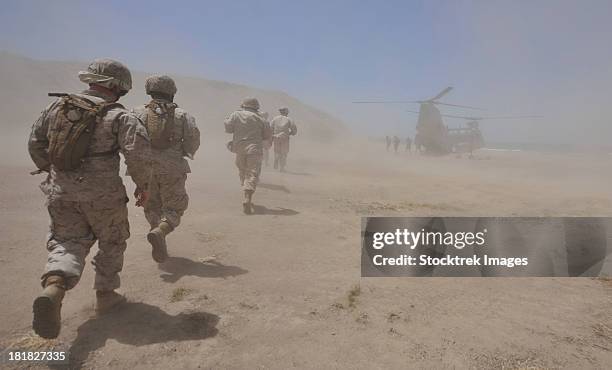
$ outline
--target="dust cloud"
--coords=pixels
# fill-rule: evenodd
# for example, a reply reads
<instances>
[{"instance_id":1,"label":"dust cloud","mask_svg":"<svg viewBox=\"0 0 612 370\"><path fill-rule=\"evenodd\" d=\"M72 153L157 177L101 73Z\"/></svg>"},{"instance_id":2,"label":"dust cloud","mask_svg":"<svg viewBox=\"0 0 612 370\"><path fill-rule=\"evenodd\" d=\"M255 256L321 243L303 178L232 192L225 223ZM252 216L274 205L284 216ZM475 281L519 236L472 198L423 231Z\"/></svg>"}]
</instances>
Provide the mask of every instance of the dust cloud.
<instances>
[{"instance_id":1,"label":"dust cloud","mask_svg":"<svg viewBox=\"0 0 612 370\"><path fill-rule=\"evenodd\" d=\"M74 358L87 368L149 366L191 368L201 365L214 368L287 367L322 368L336 363L349 368L369 368L374 357L381 368L423 367L498 368L505 367L564 368L606 367L610 362L610 283L604 279L359 279L361 216L612 216L612 158L604 149L611 134L599 107L610 94L610 75L573 76L539 88L533 77L501 72L500 65L530 64L529 56L516 52L535 28L527 27L524 34L504 34L503 23L491 22L474 22L473 29L483 40L478 53L471 53L474 63L485 53L497 63L470 75L450 70L464 88L455 102L480 104L498 114L545 114L545 120L514 126L495 124L483 128L485 136L497 141L565 143L569 139L585 150L477 151L471 161L465 155L429 156L403 151L387 152L380 136L413 132L391 132L382 110L376 129L354 130L365 121L353 120L360 113L336 114L353 106L315 108L286 93L174 74L179 91L175 101L195 116L202 133L202 148L196 155L187 184L191 202L179 230L169 236L171 264L159 267L153 263L145 236L149 229L141 210L130 203L131 236L121 280L131 306L107 319L92 319L92 270L87 265L82 281L69 295L62 309L64 327L58 341L72 346ZM0 307L0 345L25 342L29 337L31 300L40 290L38 278L46 259L48 221L43 196L37 187L44 176L31 176L26 142L30 126L50 100L46 92L79 91L82 87L75 75L88 63L40 61L0 52L0 105L3 133L0 139L0 262L4 280L0 294L12 298ZM265 166L255 198L255 216L242 215L239 181L232 154L224 147L229 138L223 131L223 119L248 95L259 97L263 109L273 115L279 106L288 106L300 132L292 139L286 174ZM129 107L146 102L143 82L147 72L135 72L134 90L121 102ZM519 15L510 8L498 15L484 2L479 2L478 20ZM527 23L560 25L553 14L541 23L528 17ZM394 130L404 130L398 115ZM425 98L432 90L412 98Z\"/></svg>"}]
</instances>

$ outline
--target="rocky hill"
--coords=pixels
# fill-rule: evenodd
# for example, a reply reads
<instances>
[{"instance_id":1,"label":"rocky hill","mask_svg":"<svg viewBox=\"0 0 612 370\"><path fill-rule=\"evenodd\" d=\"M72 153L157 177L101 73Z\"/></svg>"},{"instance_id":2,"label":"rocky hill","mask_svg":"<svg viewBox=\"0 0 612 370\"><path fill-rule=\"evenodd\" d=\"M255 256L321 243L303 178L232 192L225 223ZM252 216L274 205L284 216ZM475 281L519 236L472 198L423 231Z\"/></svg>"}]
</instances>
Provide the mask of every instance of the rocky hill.
<instances>
[{"instance_id":1,"label":"rocky hill","mask_svg":"<svg viewBox=\"0 0 612 370\"><path fill-rule=\"evenodd\" d=\"M292 116L300 126L300 136L314 141L327 142L338 136L344 129L343 123L330 115L282 92L266 90L220 81L209 80L201 78L177 75L172 71L161 71L175 78L179 90L175 99L177 103L195 116L203 134L210 136L218 136L223 134L223 120L229 113L237 108L245 96L256 96L262 105L262 109L276 115L278 107L285 106L290 108ZM87 62L72 62L40 61L0 51L0 110L2 114L0 124L10 131L21 131L22 125L29 127L36 118L38 113L52 100L46 96L48 92L70 92L82 90L85 86L77 79L77 73L87 67ZM120 101L127 107L142 104L148 99L144 92L144 80L149 73L133 71L133 90Z\"/></svg>"}]
</instances>

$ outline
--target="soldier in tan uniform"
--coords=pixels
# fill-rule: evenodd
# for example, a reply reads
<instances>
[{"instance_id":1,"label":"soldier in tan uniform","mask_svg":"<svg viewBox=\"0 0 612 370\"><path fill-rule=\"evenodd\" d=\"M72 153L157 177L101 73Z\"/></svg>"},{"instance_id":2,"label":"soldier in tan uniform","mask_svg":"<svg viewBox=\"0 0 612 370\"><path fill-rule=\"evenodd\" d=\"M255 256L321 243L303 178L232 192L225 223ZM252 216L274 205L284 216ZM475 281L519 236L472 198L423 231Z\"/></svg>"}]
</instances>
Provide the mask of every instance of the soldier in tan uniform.
<instances>
[{"instance_id":1,"label":"soldier in tan uniform","mask_svg":"<svg viewBox=\"0 0 612 370\"><path fill-rule=\"evenodd\" d=\"M280 115L276 116L271 123L271 128L273 133L274 151L275 156L274 161L274 168L284 172L286 165L287 157L289 150L290 135L291 136L297 135L297 127L293 121L288 116L289 110L285 107L279 108Z\"/></svg>"},{"instance_id":2,"label":"soldier in tan uniform","mask_svg":"<svg viewBox=\"0 0 612 370\"><path fill-rule=\"evenodd\" d=\"M258 100L254 98L245 98L241 105L242 109L234 112L227 117L224 123L226 132L233 134L232 140L228 145L231 151L236 154L236 159L235 163L239 170L239 176L244 193L243 210L245 214L252 214L252 197L258 182L261 170L263 151L263 140L271 140L271 131L269 123L261 117L258 111L260 106Z\"/></svg>"},{"instance_id":3,"label":"soldier in tan uniform","mask_svg":"<svg viewBox=\"0 0 612 370\"><path fill-rule=\"evenodd\" d=\"M147 78L145 85L146 93L153 98L148 104L133 109L133 113L145 124L151 141L152 178L149 183L149 196L147 201L144 205L145 216L150 225L151 230L146 237L152 246L152 258L159 263L164 262L168 257L165 237L180 224L180 220L188 205L188 195L185 188L185 184L190 168L185 157L193 160L194 156L200 145L200 133L193 117L173 102L177 89L174 81L168 76L160 75Z\"/></svg>"},{"instance_id":4,"label":"soldier in tan uniform","mask_svg":"<svg viewBox=\"0 0 612 370\"><path fill-rule=\"evenodd\" d=\"M72 289L79 282L89 250L97 240L99 249L92 262L95 268L96 312L102 313L125 301L124 297L114 291L120 286L120 277L129 231L126 190L119 175L120 162L119 151L123 154L127 166L137 187L135 195L140 203L146 201L146 190L150 175L149 164L150 146L145 127L116 101L131 89L131 73L122 63L107 59L93 60L86 71L78 73L80 80L89 85L89 89L77 94L51 94L60 97L47 107L33 126L28 145L31 158L41 172L47 172L48 176L40 188L47 197L47 207L50 218L50 232L46 246L49 253L42 280L44 290L33 302L33 329L43 338L57 338L61 325L61 303L66 290Z\"/></svg>"},{"instance_id":5,"label":"soldier in tan uniform","mask_svg":"<svg viewBox=\"0 0 612 370\"><path fill-rule=\"evenodd\" d=\"M393 145L394 151L396 154L398 153L399 145L401 141L399 137L395 135L394 137L393 135Z\"/></svg>"}]
</instances>

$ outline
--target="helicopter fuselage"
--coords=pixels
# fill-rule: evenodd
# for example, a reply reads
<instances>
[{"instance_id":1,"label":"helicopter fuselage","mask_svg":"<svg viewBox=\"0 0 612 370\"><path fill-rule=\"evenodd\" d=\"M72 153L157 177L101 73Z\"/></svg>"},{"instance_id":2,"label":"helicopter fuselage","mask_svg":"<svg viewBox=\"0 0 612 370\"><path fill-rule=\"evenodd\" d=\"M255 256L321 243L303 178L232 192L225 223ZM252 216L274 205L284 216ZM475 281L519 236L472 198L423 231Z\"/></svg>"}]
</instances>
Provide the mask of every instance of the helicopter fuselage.
<instances>
[{"instance_id":1,"label":"helicopter fuselage","mask_svg":"<svg viewBox=\"0 0 612 370\"><path fill-rule=\"evenodd\" d=\"M423 147L427 153L434 154L444 154L449 153L451 149L447 127L443 123L441 114L438 108L433 103L425 102L420 105L418 121L416 129L418 140L418 145Z\"/></svg>"}]
</instances>

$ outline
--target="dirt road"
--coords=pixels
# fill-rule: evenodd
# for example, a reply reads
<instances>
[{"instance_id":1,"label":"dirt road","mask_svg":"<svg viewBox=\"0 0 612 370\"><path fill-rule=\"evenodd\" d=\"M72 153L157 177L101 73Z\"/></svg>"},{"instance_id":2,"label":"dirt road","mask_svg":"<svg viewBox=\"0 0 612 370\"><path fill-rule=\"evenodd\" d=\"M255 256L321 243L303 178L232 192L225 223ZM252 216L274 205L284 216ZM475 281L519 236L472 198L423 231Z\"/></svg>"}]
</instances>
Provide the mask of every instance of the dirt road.
<instances>
[{"instance_id":1,"label":"dirt road","mask_svg":"<svg viewBox=\"0 0 612 370\"><path fill-rule=\"evenodd\" d=\"M415 155L385 153L384 148L365 142L345 143L335 148L315 147L296 141L290 157L290 172L281 174L266 168L256 197L256 215L241 215L241 195L233 161L220 140L210 142L192 165L193 173L189 179L190 207L179 230L169 236L171 259L161 266L153 262L144 236L148 228L141 209L130 207L131 234L120 288L130 302L120 310L99 318L93 316L92 268L88 265L81 283L66 295L63 310L63 330L57 342L71 349L71 367L133 369L168 368L366 368L608 368L612 362L612 282L601 279L571 278L374 278L360 279L360 215L499 215L612 215L612 158L587 155L568 156L521 153L479 153L477 160L420 157ZM3 346L48 346L30 337L31 301L40 288L38 279L46 258L44 246L48 223L43 197L36 185L43 179L26 174L31 168L20 159L0 167L0 265L3 277L0 328Z\"/></svg>"}]
</instances>

